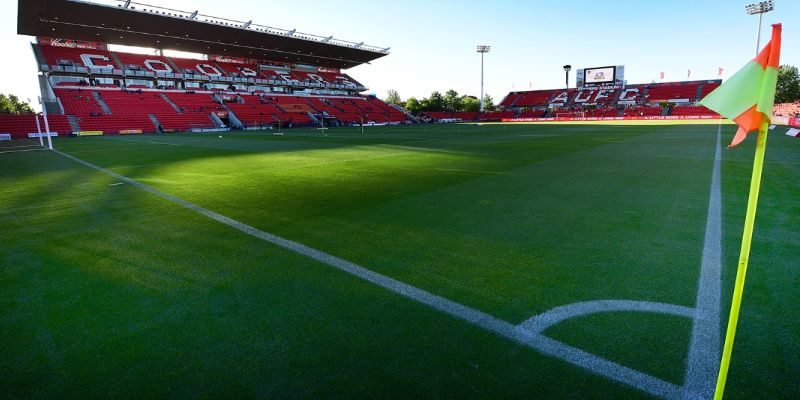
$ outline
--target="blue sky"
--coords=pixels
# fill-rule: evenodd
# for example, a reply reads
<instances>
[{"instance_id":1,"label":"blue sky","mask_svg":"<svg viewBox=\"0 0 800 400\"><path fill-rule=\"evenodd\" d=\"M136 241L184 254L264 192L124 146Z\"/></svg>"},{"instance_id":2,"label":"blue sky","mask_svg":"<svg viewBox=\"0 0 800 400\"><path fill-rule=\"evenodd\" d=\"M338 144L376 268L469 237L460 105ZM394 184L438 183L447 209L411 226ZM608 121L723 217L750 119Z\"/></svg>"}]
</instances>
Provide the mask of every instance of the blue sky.
<instances>
[{"instance_id":1,"label":"blue sky","mask_svg":"<svg viewBox=\"0 0 800 400\"><path fill-rule=\"evenodd\" d=\"M389 89L397 89L403 98L427 96L433 90L455 89L461 93L478 95L481 60L474 47L479 44L492 45L492 51L486 58L486 91L498 100L512 90L527 90L531 82L536 90L563 87L565 63L580 67L624 65L629 83L646 83L658 78L659 72L666 72L666 81L685 80L689 68L693 79L714 79L719 66L725 68L727 76L754 56L757 18L746 15L744 7L749 1L695 0L675 0L664 2L638 0L549 2L543 1L432 1L410 0L395 2L352 0L325 1L295 0L288 2L241 0L169 0L168 7L183 10L199 9L202 13L239 20L253 19L255 23L339 38L392 48L390 55L371 64L351 69L350 73L382 98ZM28 44L33 39L16 35L16 0L0 0L7 12L0 16L0 42L8 61L0 63L0 92L17 94L22 98L36 98L38 91L34 60ZM800 0L776 0L776 10L764 17L764 37L768 36L770 23L784 22L783 64L800 65L800 19Z\"/></svg>"}]
</instances>

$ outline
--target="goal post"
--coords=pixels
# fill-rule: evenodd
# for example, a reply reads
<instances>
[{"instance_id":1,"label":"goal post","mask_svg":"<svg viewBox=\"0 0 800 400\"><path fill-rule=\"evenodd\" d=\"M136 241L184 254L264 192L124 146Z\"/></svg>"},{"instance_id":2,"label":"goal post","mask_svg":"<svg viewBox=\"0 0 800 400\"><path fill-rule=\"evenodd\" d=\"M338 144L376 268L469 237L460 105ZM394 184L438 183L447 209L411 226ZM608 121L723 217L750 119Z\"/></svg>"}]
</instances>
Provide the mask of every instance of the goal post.
<instances>
[{"instance_id":1,"label":"goal post","mask_svg":"<svg viewBox=\"0 0 800 400\"><path fill-rule=\"evenodd\" d=\"M564 112L556 113L556 118L585 118L585 112L581 111L577 112Z\"/></svg>"},{"instance_id":2,"label":"goal post","mask_svg":"<svg viewBox=\"0 0 800 400\"><path fill-rule=\"evenodd\" d=\"M42 134L41 126L38 113L35 115L37 129L39 141L40 146L44 147L44 144Z\"/></svg>"},{"instance_id":3,"label":"goal post","mask_svg":"<svg viewBox=\"0 0 800 400\"><path fill-rule=\"evenodd\" d=\"M47 137L48 148L53 151L52 139L50 133L49 123L48 118L46 106L44 101L40 96L38 99L40 104L42 108L42 113L44 121L46 135Z\"/></svg>"}]
</instances>

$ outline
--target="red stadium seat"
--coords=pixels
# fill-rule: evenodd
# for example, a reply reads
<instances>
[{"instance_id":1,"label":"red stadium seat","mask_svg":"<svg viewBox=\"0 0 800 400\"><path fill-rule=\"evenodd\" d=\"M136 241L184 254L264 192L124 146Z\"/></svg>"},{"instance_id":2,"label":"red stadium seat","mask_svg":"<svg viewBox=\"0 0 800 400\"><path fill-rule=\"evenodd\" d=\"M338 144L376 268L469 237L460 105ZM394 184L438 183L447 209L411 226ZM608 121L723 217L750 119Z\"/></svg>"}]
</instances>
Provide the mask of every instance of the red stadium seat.
<instances>
[{"instance_id":1,"label":"red stadium seat","mask_svg":"<svg viewBox=\"0 0 800 400\"><path fill-rule=\"evenodd\" d=\"M35 114L0 114L0 133L5 134L10 134L12 138L19 139L28 137L28 133L38 133ZM67 135L73 131L65 115L48 115L48 122L50 131L62 135ZM41 130L45 131L45 126L43 117L39 116Z\"/></svg>"}]
</instances>

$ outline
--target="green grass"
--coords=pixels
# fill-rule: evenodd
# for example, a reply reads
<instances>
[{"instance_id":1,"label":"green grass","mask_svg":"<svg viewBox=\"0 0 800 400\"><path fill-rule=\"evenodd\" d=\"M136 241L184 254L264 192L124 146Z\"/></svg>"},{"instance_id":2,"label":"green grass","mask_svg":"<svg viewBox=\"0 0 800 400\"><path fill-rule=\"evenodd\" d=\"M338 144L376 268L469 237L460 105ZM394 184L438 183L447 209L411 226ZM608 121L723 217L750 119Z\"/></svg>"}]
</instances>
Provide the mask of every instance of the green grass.
<instances>
[{"instance_id":1,"label":"green grass","mask_svg":"<svg viewBox=\"0 0 800 400\"><path fill-rule=\"evenodd\" d=\"M0 386L4 397L74 397L465 398L646 398L644 394L508 341L318 263L256 239L128 185L50 152L0 153ZM557 306L599 299L631 299L694 306L701 257L717 126L520 125L371 127L363 137L356 129L331 129L327 138L312 130L295 130L282 137L258 134L103 137L55 140L57 149L258 228L296 241L516 324ZM798 383L798 275L798 142L775 134L770 146L751 274L729 386L729 398L791 398L800 395ZM611 313L570 320L547 331L548 336L676 384L682 384L691 326L685 318L632 313ZM725 305L730 297L747 192L751 148L724 151Z\"/></svg>"}]
</instances>

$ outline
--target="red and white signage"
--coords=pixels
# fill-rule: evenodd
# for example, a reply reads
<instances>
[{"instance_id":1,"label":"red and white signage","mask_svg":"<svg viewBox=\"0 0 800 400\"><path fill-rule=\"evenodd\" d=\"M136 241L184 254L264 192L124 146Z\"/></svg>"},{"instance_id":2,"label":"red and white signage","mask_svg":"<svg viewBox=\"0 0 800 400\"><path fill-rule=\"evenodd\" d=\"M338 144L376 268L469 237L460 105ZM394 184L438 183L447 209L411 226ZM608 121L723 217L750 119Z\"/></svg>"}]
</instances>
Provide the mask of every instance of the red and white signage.
<instances>
[{"instance_id":1,"label":"red and white signage","mask_svg":"<svg viewBox=\"0 0 800 400\"><path fill-rule=\"evenodd\" d=\"M321 76L314 74L309 73L308 76L311 79L317 82L322 84L326 84L327 83Z\"/></svg>"},{"instance_id":2,"label":"red and white signage","mask_svg":"<svg viewBox=\"0 0 800 400\"><path fill-rule=\"evenodd\" d=\"M565 103L569 100L568 92L564 91L566 92L562 92L554 98L551 102L552 103Z\"/></svg>"},{"instance_id":3,"label":"red and white signage","mask_svg":"<svg viewBox=\"0 0 800 400\"><path fill-rule=\"evenodd\" d=\"M80 57L82 62L85 66L89 68L93 68L105 70L112 70L116 67L109 57L103 55L87 54L81 54Z\"/></svg>"},{"instance_id":4,"label":"red and white signage","mask_svg":"<svg viewBox=\"0 0 800 400\"><path fill-rule=\"evenodd\" d=\"M212 65L203 63L196 65L196 69L201 73L210 76L222 76L222 72L218 69Z\"/></svg>"},{"instance_id":5,"label":"red and white signage","mask_svg":"<svg viewBox=\"0 0 800 400\"><path fill-rule=\"evenodd\" d=\"M81 49L96 50L100 50L104 51L108 50L107 45L102 43L90 42L86 42L67 39L54 38L44 37L39 37L39 45L47 45L55 47L60 47Z\"/></svg>"},{"instance_id":6,"label":"red and white signage","mask_svg":"<svg viewBox=\"0 0 800 400\"><path fill-rule=\"evenodd\" d=\"M593 90L580 90L576 96L574 100L575 103L587 103L594 97L596 92Z\"/></svg>"},{"instance_id":7,"label":"red and white signage","mask_svg":"<svg viewBox=\"0 0 800 400\"><path fill-rule=\"evenodd\" d=\"M239 67L239 71L241 75L248 77L256 77L258 76L258 72L248 67Z\"/></svg>"},{"instance_id":8,"label":"red and white signage","mask_svg":"<svg viewBox=\"0 0 800 400\"><path fill-rule=\"evenodd\" d=\"M637 98L638 97L640 92L638 88L628 88L630 89L625 89L622 93L619 99L619 102L634 102Z\"/></svg>"},{"instance_id":9,"label":"red and white signage","mask_svg":"<svg viewBox=\"0 0 800 400\"><path fill-rule=\"evenodd\" d=\"M234 64L246 64L251 65L254 63L251 60L226 56L218 55L210 55L209 57L211 61L218 62Z\"/></svg>"},{"instance_id":10,"label":"red and white signage","mask_svg":"<svg viewBox=\"0 0 800 400\"><path fill-rule=\"evenodd\" d=\"M552 118L510 118L502 119L502 122L542 122L565 121L612 121L635 120L718 120L720 117L707 115L699 115L697 116L637 116L615 117L574 117Z\"/></svg>"},{"instance_id":11,"label":"red and white signage","mask_svg":"<svg viewBox=\"0 0 800 400\"><path fill-rule=\"evenodd\" d=\"M154 72L172 73L173 71L172 67L168 64L160 60L153 60L149 59L144 61L145 67Z\"/></svg>"}]
</instances>

